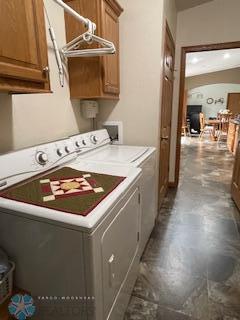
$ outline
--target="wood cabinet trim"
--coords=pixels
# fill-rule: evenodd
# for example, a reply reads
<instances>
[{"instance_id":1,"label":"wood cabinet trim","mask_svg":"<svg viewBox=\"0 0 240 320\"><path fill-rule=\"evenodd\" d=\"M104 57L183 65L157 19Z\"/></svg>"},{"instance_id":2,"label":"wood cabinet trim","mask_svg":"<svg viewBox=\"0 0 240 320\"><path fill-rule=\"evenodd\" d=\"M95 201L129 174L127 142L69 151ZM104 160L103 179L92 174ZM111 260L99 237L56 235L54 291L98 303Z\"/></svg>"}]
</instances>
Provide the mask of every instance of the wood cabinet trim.
<instances>
[{"instance_id":1,"label":"wood cabinet trim","mask_svg":"<svg viewBox=\"0 0 240 320\"><path fill-rule=\"evenodd\" d=\"M44 72L39 70L23 67L11 65L10 63L6 63L0 62L0 76L8 77L13 78L17 78L28 81L31 80L38 82L46 82L48 81L47 72L45 78L44 79L43 74Z\"/></svg>"},{"instance_id":2,"label":"wood cabinet trim","mask_svg":"<svg viewBox=\"0 0 240 320\"><path fill-rule=\"evenodd\" d=\"M109 4L110 8L111 6L112 8L117 15L119 17L124 10L117 1L113 0L104 0L105 2Z\"/></svg>"},{"instance_id":3,"label":"wood cabinet trim","mask_svg":"<svg viewBox=\"0 0 240 320\"><path fill-rule=\"evenodd\" d=\"M71 96L72 99L77 99L86 100L90 99L101 100L119 100L119 95L108 94L110 95L104 94L106 95L92 96L93 95L89 96L81 96L75 95L77 96Z\"/></svg>"},{"instance_id":4,"label":"wood cabinet trim","mask_svg":"<svg viewBox=\"0 0 240 320\"><path fill-rule=\"evenodd\" d=\"M48 85L49 84L37 82L31 82L12 78L8 78L0 77L0 91L4 92L13 93L52 93Z\"/></svg>"}]
</instances>

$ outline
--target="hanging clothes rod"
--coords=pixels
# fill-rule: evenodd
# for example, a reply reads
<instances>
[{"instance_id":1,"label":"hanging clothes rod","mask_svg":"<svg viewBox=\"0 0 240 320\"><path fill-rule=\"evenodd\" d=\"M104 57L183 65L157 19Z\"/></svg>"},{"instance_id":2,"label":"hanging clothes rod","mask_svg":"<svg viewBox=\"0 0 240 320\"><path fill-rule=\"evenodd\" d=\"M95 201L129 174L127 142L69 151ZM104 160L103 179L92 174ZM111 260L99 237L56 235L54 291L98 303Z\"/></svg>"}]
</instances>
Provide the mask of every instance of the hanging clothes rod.
<instances>
[{"instance_id":1,"label":"hanging clothes rod","mask_svg":"<svg viewBox=\"0 0 240 320\"><path fill-rule=\"evenodd\" d=\"M61 0L52 0L55 2L59 5L67 12L78 20L81 21L89 30L89 25L94 25L94 23L92 23L89 19L85 18L79 14L69 6ZM95 24L95 28L96 30L96 26Z\"/></svg>"}]
</instances>

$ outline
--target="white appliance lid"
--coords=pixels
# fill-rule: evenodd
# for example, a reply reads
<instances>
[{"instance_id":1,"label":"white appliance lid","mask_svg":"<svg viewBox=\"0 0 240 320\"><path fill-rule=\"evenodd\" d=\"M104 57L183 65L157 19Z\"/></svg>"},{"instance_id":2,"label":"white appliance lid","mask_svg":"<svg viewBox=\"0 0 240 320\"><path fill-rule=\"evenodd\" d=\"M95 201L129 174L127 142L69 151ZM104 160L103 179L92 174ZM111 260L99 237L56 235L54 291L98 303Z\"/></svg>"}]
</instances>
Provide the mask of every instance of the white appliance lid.
<instances>
[{"instance_id":1,"label":"white appliance lid","mask_svg":"<svg viewBox=\"0 0 240 320\"><path fill-rule=\"evenodd\" d=\"M115 145L108 145L105 147L103 147L83 155L82 157L83 159L87 159L90 161L94 160L95 161L107 162L126 163L132 163L143 156L144 154L148 152L149 148L147 147L137 146Z\"/></svg>"},{"instance_id":2,"label":"white appliance lid","mask_svg":"<svg viewBox=\"0 0 240 320\"><path fill-rule=\"evenodd\" d=\"M114 175L126 177L126 179L122 182L102 201L94 208L88 216L83 216L71 214L47 208L35 206L33 205L15 201L0 197L0 210L5 209L8 211L18 212L24 216L34 216L41 219L52 221L61 225L67 225L74 228L85 230L88 232L98 224L113 206L138 178L141 174L141 169L122 165L115 165L101 164L87 161L87 162L82 161L81 164L69 164L68 167L82 171Z\"/></svg>"}]
</instances>

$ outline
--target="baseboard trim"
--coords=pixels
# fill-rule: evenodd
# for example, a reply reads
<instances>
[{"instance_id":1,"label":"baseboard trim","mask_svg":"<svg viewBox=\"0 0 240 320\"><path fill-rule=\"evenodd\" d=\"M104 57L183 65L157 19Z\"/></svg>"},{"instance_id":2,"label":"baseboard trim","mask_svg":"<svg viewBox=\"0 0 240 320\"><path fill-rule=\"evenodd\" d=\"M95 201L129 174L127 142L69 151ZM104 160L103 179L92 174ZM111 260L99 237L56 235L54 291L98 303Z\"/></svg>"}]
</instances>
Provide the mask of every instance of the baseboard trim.
<instances>
[{"instance_id":1,"label":"baseboard trim","mask_svg":"<svg viewBox=\"0 0 240 320\"><path fill-rule=\"evenodd\" d=\"M179 185L175 182L169 182L168 185L169 188L177 188L178 186Z\"/></svg>"}]
</instances>

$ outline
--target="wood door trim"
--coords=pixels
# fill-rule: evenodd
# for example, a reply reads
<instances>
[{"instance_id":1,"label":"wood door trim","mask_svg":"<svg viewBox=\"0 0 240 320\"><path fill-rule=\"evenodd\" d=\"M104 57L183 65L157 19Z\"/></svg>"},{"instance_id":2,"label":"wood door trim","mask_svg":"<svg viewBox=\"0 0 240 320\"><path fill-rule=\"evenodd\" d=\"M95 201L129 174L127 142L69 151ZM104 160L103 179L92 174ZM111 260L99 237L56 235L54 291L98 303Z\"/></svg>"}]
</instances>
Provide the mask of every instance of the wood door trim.
<instances>
[{"instance_id":1,"label":"wood door trim","mask_svg":"<svg viewBox=\"0 0 240 320\"><path fill-rule=\"evenodd\" d=\"M171 188L175 188L175 183L173 182L169 182L168 187Z\"/></svg>"},{"instance_id":2,"label":"wood door trim","mask_svg":"<svg viewBox=\"0 0 240 320\"><path fill-rule=\"evenodd\" d=\"M186 47L182 47L181 52L180 76L179 94L178 111L177 133L176 146L176 152L175 173L175 177L174 182L171 183L172 186L177 187L179 182L180 165L181 149L181 133L182 121L182 117L184 98L185 80L186 58L187 53L195 52L219 50L240 48L240 41L236 41L238 42L221 43L205 45L190 46Z\"/></svg>"}]
</instances>

